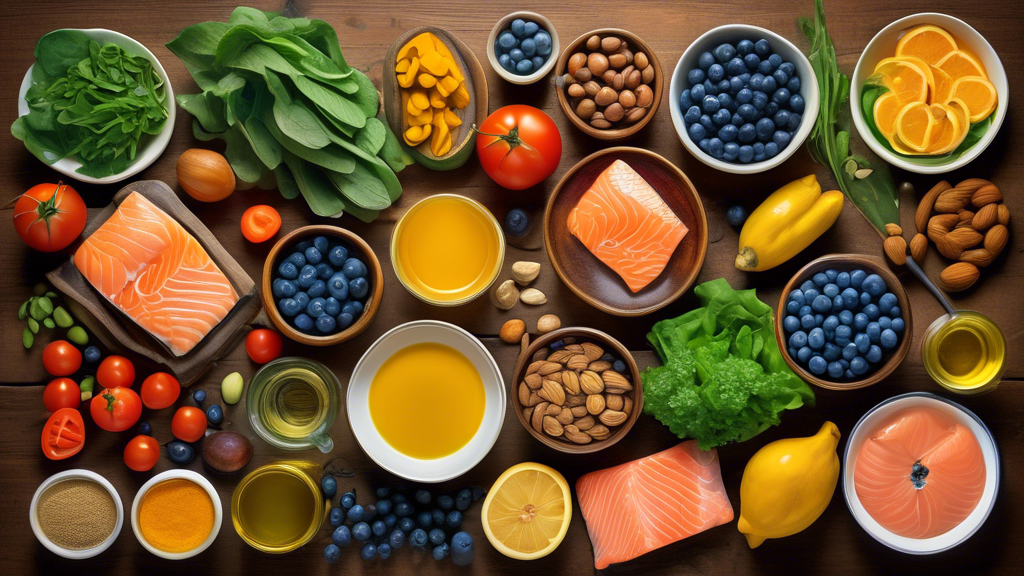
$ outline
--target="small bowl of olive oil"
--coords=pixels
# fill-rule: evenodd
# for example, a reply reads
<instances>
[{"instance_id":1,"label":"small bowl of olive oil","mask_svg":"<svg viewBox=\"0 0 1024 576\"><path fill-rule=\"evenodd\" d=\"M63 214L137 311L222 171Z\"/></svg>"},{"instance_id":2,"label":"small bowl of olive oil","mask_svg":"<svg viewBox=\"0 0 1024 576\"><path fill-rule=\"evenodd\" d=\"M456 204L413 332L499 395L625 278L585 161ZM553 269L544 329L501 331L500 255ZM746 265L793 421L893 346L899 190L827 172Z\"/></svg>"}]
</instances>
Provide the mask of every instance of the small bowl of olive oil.
<instances>
[{"instance_id":1,"label":"small bowl of olive oil","mask_svg":"<svg viewBox=\"0 0 1024 576\"><path fill-rule=\"evenodd\" d=\"M924 366L933 380L952 392L968 395L988 392L996 388L1005 369L1006 357L1006 341L1002 332L992 319L978 312L970 311L958 311L941 316L935 320L925 333L922 345L922 357Z\"/></svg>"}]
</instances>

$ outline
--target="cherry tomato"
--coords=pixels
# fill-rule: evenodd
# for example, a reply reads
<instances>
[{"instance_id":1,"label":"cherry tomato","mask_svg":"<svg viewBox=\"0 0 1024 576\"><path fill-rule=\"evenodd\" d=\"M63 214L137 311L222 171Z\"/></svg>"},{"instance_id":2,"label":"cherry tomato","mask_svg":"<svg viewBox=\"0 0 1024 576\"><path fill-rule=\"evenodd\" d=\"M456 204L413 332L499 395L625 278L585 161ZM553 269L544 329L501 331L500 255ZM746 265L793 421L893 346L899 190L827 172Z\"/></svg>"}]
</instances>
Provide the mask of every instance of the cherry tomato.
<instances>
[{"instance_id":1,"label":"cherry tomato","mask_svg":"<svg viewBox=\"0 0 1024 576\"><path fill-rule=\"evenodd\" d=\"M63 340L57 340L47 345L44 350L42 356L44 367L48 373L54 376L67 376L73 374L80 368L82 361L82 354L75 346L68 342Z\"/></svg>"},{"instance_id":2,"label":"cherry tomato","mask_svg":"<svg viewBox=\"0 0 1024 576\"><path fill-rule=\"evenodd\" d=\"M105 430L115 432L123 431L134 426L141 416L142 408L142 402L137 393L129 388L121 387L106 389L92 399L90 406L90 413L96 425Z\"/></svg>"},{"instance_id":3,"label":"cherry tomato","mask_svg":"<svg viewBox=\"0 0 1024 576\"><path fill-rule=\"evenodd\" d=\"M138 435L128 442L125 448L124 455L124 462L132 470L141 472L151 470L159 460L160 452L159 444L155 438L144 435Z\"/></svg>"},{"instance_id":4,"label":"cherry tomato","mask_svg":"<svg viewBox=\"0 0 1024 576\"><path fill-rule=\"evenodd\" d=\"M70 408L77 409L81 402L81 391L77 383L69 378L58 378L51 381L45 388L43 394L43 400L45 408L51 412L55 412L60 409L65 408Z\"/></svg>"},{"instance_id":5,"label":"cherry tomato","mask_svg":"<svg viewBox=\"0 0 1024 576\"><path fill-rule=\"evenodd\" d=\"M172 420L172 432L174 436L180 440L187 442L194 442L202 438L205 433L207 426L207 419L205 413L200 408L188 406L185 406L178 409Z\"/></svg>"},{"instance_id":6,"label":"cherry tomato","mask_svg":"<svg viewBox=\"0 0 1024 576\"><path fill-rule=\"evenodd\" d=\"M281 216L276 209L267 205L255 205L247 209L243 214L241 220L241 230L246 239L254 243L261 243L273 237L280 229L282 222Z\"/></svg>"},{"instance_id":7,"label":"cherry tomato","mask_svg":"<svg viewBox=\"0 0 1024 576\"><path fill-rule=\"evenodd\" d=\"M83 420L79 411L73 408L61 408L50 415L42 431L41 442L42 451L46 457L52 460L63 460L76 454L84 447L85 436Z\"/></svg>"},{"instance_id":8,"label":"cherry tomato","mask_svg":"<svg viewBox=\"0 0 1024 576\"><path fill-rule=\"evenodd\" d=\"M496 110L484 122L479 129L476 145L480 162L489 176L502 187L513 190L522 190L538 184L553 173L559 164L562 151L562 142L557 126L547 114L536 108L525 105L509 105Z\"/></svg>"},{"instance_id":9,"label":"cherry tomato","mask_svg":"<svg viewBox=\"0 0 1024 576\"><path fill-rule=\"evenodd\" d=\"M245 343L247 352L250 358L256 363L263 364L275 359L281 355L283 343L281 335L276 331L268 329L254 329L247 335Z\"/></svg>"},{"instance_id":10,"label":"cherry tomato","mask_svg":"<svg viewBox=\"0 0 1024 576\"><path fill-rule=\"evenodd\" d=\"M143 382L140 388L140 393L143 404L146 408L157 410L169 407L174 404L179 396L181 389L180 383L173 375L163 372L158 372L147 377Z\"/></svg>"},{"instance_id":11,"label":"cherry tomato","mask_svg":"<svg viewBox=\"0 0 1024 576\"><path fill-rule=\"evenodd\" d=\"M30 248L45 252L53 252L65 248L80 236L86 223L87 215L86 206L79 194L70 186L59 184L39 184L26 191L17 201L14 211L14 222L17 233Z\"/></svg>"},{"instance_id":12,"label":"cherry tomato","mask_svg":"<svg viewBox=\"0 0 1024 576\"><path fill-rule=\"evenodd\" d=\"M96 380L103 388L130 387L133 385L135 377L135 371L133 363L125 357L116 355L112 355L105 358L100 364L97 370Z\"/></svg>"}]
</instances>

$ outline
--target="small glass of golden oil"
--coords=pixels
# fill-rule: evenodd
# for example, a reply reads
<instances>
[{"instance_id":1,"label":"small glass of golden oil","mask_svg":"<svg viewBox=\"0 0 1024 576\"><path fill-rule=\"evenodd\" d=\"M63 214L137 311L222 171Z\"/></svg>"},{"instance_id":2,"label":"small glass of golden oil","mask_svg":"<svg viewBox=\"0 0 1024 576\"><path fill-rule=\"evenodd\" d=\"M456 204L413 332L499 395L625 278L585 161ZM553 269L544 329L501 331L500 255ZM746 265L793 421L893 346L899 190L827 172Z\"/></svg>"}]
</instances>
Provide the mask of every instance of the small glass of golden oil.
<instances>
[{"instance_id":1,"label":"small glass of golden oil","mask_svg":"<svg viewBox=\"0 0 1024 576\"><path fill-rule=\"evenodd\" d=\"M988 392L996 388L1005 369L1006 351L1006 341L1001 329L988 317L975 311L958 311L942 316L935 320L925 333L922 345L922 356L924 365L929 375L943 387L956 393L968 395Z\"/></svg>"}]
</instances>

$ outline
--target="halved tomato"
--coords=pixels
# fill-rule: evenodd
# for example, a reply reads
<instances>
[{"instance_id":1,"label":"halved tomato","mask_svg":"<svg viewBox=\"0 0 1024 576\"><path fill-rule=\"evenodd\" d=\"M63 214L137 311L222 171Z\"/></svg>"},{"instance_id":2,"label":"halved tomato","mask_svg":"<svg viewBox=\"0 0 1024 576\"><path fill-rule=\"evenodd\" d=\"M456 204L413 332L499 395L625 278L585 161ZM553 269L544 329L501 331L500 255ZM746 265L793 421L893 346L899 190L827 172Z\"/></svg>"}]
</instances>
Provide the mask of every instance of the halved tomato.
<instances>
[{"instance_id":1,"label":"halved tomato","mask_svg":"<svg viewBox=\"0 0 1024 576\"><path fill-rule=\"evenodd\" d=\"M44 455L51 460L62 460L70 457L80 452L84 445L85 435L82 417L78 410L71 408L61 408L52 414L47 420L42 432L41 445Z\"/></svg>"}]
</instances>

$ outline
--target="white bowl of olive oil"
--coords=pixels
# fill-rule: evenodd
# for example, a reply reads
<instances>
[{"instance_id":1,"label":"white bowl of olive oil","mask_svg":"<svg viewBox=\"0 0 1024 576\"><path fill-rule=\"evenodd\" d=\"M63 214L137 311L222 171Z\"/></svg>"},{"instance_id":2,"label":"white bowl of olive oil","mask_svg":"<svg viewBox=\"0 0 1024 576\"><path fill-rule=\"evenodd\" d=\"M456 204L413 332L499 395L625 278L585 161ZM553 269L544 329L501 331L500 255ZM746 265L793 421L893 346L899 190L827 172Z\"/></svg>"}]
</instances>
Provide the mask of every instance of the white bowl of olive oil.
<instances>
[{"instance_id":1,"label":"white bowl of olive oil","mask_svg":"<svg viewBox=\"0 0 1024 576\"><path fill-rule=\"evenodd\" d=\"M349 424L358 443L372 460L387 471L411 481L433 483L445 481L461 475L481 461L493 446L501 430L506 408L506 399L503 379L494 358L479 340L458 326L434 320L421 320L400 325L381 336L364 354L355 367L348 386L346 402Z\"/></svg>"}]
</instances>

